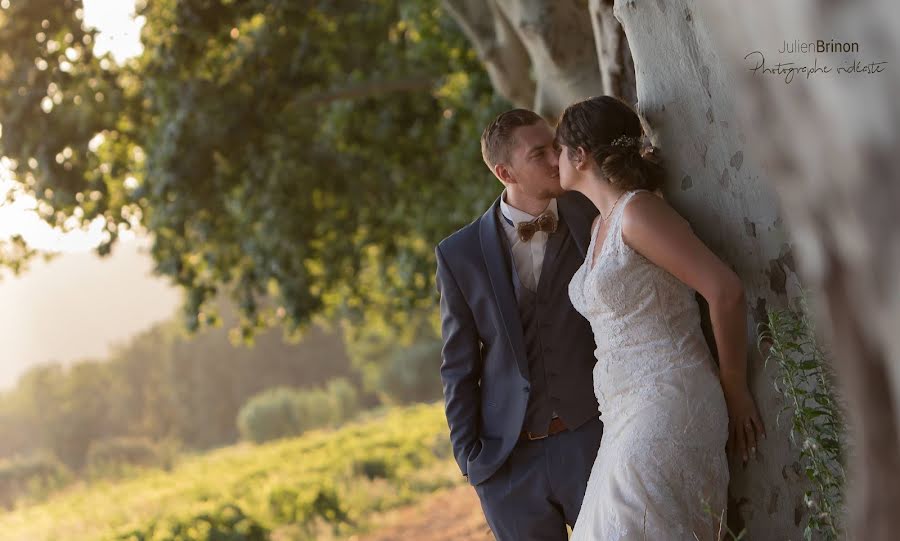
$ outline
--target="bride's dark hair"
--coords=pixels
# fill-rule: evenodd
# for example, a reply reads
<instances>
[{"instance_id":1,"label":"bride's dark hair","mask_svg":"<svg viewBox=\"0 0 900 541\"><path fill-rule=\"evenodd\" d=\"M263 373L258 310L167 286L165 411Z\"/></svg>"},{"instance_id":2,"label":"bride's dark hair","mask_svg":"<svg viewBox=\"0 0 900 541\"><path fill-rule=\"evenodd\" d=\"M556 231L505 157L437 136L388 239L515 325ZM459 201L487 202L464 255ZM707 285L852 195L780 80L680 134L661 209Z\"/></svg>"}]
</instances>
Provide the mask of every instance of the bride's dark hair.
<instances>
[{"instance_id":1,"label":"bride's dark hair","mask_svg":"<svg viewBox=\"0 0 900 541\"><path fill-rule=\"evenodd\" d=\"M568 147L568 157L572 158L577 148L582 147L597 163L602 176L618 187L629 190L640 189L657 190L662 186L665 176L664 170L656 161L646 158L642 150L642 128L638 115L628 104L617 98L609 96L600 96L586 99L568 106L560 117L556 134L557 142Z\"/></svg>"}]
</instances>

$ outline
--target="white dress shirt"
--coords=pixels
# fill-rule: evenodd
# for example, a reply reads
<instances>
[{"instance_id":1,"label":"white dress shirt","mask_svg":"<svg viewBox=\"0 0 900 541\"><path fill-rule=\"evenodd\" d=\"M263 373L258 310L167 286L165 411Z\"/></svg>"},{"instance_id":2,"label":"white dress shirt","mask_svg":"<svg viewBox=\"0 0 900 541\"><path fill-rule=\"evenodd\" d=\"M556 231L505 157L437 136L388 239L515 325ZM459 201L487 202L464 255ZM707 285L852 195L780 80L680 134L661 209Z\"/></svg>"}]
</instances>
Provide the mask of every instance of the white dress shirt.
<instances>
[{"instance_id":1,"label":"white dress shirt","mask_svg":"<svg viewBox=\"0 0 900 541\"><path fill-rule=\"evenodd\" d=\"M520 280L523 286L532 291L536 291L540 277L549 234L542 231L537 231L529 242L521 242L516 229L516 225L521 222L528 222L533 220L538 216L533 216L506 203L506 191L504 190L500 200L500 211L507 220L501 220L510 243L513 260ZM557 200L553 198L547 208L558 220Z\"/></svg>"}]
</instances>

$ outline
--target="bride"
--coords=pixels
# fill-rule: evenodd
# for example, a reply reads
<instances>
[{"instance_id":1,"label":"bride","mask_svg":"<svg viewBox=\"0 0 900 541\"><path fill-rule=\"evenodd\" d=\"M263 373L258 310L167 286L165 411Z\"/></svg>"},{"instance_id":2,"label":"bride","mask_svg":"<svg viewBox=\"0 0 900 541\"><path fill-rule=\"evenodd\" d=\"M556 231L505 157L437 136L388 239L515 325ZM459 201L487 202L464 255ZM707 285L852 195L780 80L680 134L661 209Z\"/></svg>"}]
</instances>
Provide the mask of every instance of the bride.
<instances>
[{"instance_id":1,"label":"bride","mask_svg":"<svg viewBox=\"0 0 900 541\"><path fill-rule=\"evenodd\" d=\"M596 341L593 381L605 430L571 540L717 540L727 501L728 470L726 444L747 462L765 431L746 381L746 322L745 299L740 279L695 236L687 222L654 192L661 184L662 168L640 155L641 124L636 113L621 100L604 95L573 104L562 114L557 131L561 187L583 193L601 211L592 228L587 257L568 285L572 305L590 322ZM719 360L717 368L702 334L695 290L708 301Z\"/></svg>"}]
</instances>

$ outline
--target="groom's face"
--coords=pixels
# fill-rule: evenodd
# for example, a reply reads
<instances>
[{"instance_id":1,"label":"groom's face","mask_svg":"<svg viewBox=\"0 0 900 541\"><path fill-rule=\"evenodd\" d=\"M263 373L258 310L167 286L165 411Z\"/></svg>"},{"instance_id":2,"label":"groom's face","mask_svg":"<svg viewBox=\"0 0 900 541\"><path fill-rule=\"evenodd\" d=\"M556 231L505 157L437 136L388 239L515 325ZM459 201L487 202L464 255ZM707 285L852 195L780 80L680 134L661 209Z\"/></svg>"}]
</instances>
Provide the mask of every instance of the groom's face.
<instances>
[{"instance_id":1,"label":"groom's face","mask_svg":"<svg viewBox=\"0 0 900 541\"><path fill-rule=\"evenodd\" d=\"M556 197L562 193L559 178L558 152L555 143L553 131L546 122L542 121L533 125L516 128L514 135L515 143L510 153L509 171L511 178L521 191L535 198L548 199Z\"/></svg>"}]
</instances>

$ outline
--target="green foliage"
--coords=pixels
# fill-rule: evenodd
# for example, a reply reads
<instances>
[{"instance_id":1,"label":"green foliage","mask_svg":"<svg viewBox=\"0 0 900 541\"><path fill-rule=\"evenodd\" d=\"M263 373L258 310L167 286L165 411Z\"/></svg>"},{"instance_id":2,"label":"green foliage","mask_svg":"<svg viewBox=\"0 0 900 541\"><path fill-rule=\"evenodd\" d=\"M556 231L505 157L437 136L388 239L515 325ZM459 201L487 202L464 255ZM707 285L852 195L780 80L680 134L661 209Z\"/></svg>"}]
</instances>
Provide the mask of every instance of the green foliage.
<instances>
[{"instance_id":1,"label":"green foliage","mask_svg":"<svg viewBox=\"0 0 900 541\"><path fill-rule=\"evenodd\" d=\"M297 425L300 429L300 433L309 429L332 426L338 423L340 419L335 418L335 413L342 411L336 405L332 397L325 391L321 389L308 389L306 390L297 390L294 403Z\"/></svg>"},{"instance_id":2,"label":"green foliage","mask_svg":"<svg viewBox=\"0 0 900 541\"><path fill-rule=\"evenodd\" d=\"M182 520L167 520L153 523L145 529L126 533L115 537L115 541L268 541L270 532L256 521L246 516L238 506L231 504L227 504L211 513L204 513Z\"/></svg>"},{"instance_id":3,"label":"green foliage","mask_svg":"<svg viewBox=\"0 0 900 541\"><path fill-rule=\"evenodd\" d=\"M128 221L122 219L121 210L125 205L121 193L122 183L127 174L125 150L118 135L110 136L108 144L93 152L91 141L98 133L119 128L125 136L134 132L122 121L133 97L127 90L127 82L109 59L96 57L92 51L97 32L81 24L81 2L73 0L16 0L0 11L0 115L3 125L0 153L7 157L14 177L20 184L17 192L36 195L40 202L38 214L52 225L66 230L105 215L110 225L100 252L106 252L119 233L116 223L128 228Z\"/></svg>"},{"instance_id":4,"label":"green foliage","mask_svg":"<svg viewBox=\"0 0 900 541\"><path fill-rule=\"evenodd\" d=\"M288 524L299 524L304 526L303 531L308 535L314 535L318 519L332 525L333 531L337 532L342 524L354 525L345 510L334 486L324 484L319 486L294 489L290 488L281 488L273 491L269 497L269 509L276 521Z\"/></svg>"},{"instance_id":5,"label":"green foliage","mask_svg":"<svg viewBox=\"0 0 900 541\"><path fill-rule=\"evenodd\" d=\"M834 380L826 355L817 342L805 303L801 301L800 305L794 308L769 312L767 324L760 326L759 339L760 350L768 347L766 362L776 362L780 369L780 375L775 384L776 388L786 399L785 411L792 412L790 436L792 442L800 448L802 468L812 487L805 492L805 502L810 511L810 517L804 531L804 539L841 539L841 519L844 515L844 490L846 479L844 470L845 428L842 413L837 401Z\"/></svg>"},{"instance_id":6,"label":"green foliage","mask_svg":"<svg viewBox=\"0 0 900 541\"><path fill-rule=\"evenodd\" d=\"M413 502L432 492L463 482L455 463L445 450L437 457L432 450L451 446L442 402L392 410L334 431L310 431L301 437L258 445L242 444L194 456L183 456L172 471L146 470L131 478L73 486L48 500L0 514L0 528L5 538L35 541L94 541L98 539L248 539L251 524L271 532L272 539L311 540L332 537L344 538L366 531L372 514ZM233 517L242 517L243 533L227 531L224 516L226 508ZM212 525L220 529L220 537L211 537Z\"/></svg>"},{"instance_id":7,"label":"green foliage","mask_svg":"<svg viewBox=\"0 0 900 541\"><path fill-rule=\"evenodd\" d=\"M436 0L299 1L147 0L141 5L143 54L124 65L92 55L93 31L82 28L80 0L13 0L0 14L0 115L4 124L0 153L10 161L18 192L37 197L41 214L49 223L83 227L96 218L105 220L107 238L100 251L108 252L122 230L140 226L152 233L156 269L186 289L186 316L191 329L207 323L209 302L221 288L230 292L240 307L243 338L271 320L295 329L320 311L359 319L366 312L379 312L390 325L402 325L406 312L435 308L433 245L443 236L474 218L498 187L479 159L478 135L488 120L502 108L472 48Z\"/></svg>"},{"instance_id":8,"label":"green foliage","mask_svg":"<svg viewBox=\"0 0 900 541\"><path fill-rule=\"evenodd\" d=\"M371 480L382 478L390 478L393 474L390 465L390 461L383 457L366 457L354 464L354 470L357 474L362 475Z\"/></svg>"},{"instance_id":9,"label":"green foliage","mask_svg":"<svg viewBox=\"0 0 900 541\"><path fill-rule=\"evenodd\" d=\"M68 483L72 477L68 469L57 459L51 454L43 452L24 458L0 461L0 507L11 507L19 500L25 498L39 499Z\"/></svg>"},{"instance_id":10,"label":"green foliage","mask_svg":"<svg viewBox=\"0 0 900 541\"><path fill-rule=\"evenodd\" d=\"M102 477L106 478L121 476L131 473L135 468L156 468L171 469L174 463L177 452L177 446L172 442L164 442L156 443L144 437L113 437L92 442L88 450L86 464L88 471L92 477Z\"/></svg>"},{"instance_id":11,"label":"green foliage","mask_svg":"<svg viewBox=\"0 0 900 541\"><path fill-rule=\"evenodd\" d=\"M3 269L9 269L13 275L19 275L27 269L28 262L38 254L37 251L29 247L21 235L14 235L7 239L0 239L0 280L2 280L4 274Z\"/></svg>"},{"instance_id":12,"label":"green foliage","mask_svg":"<svg viewBox=\"0 0 900 541\"><path fill-rule=\"evenodd\" d=\"M288 388L279 388L266 391L250 399L246 405L239 412L237 422L242 438L257 442L263 442L283 437L294 436L303 432L297 417L296 391Z\"/></svg>"},{"instance_id":13,"label":"green foliage","mask_svg":"<svg viewBox=\"0 0 900 541\"><path fill-rule=\"evenodd\" d=\"M330 381L326 389L297 389L282 387L267 390L251 398L238 414L237 422L241 436L245 439L259 443L279 438L299 435L307 430L328 426L337 426L357 414L359 401L355 388L345 378Z\"/></svg>"}]
</instances>

